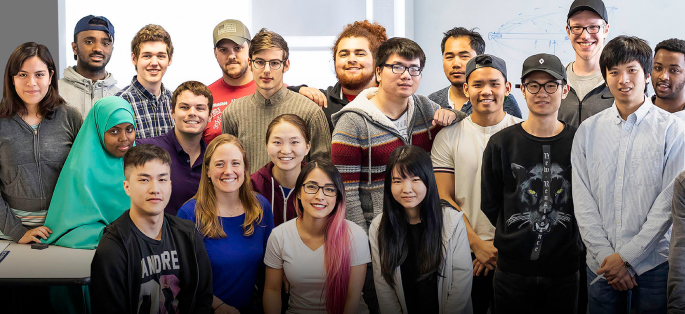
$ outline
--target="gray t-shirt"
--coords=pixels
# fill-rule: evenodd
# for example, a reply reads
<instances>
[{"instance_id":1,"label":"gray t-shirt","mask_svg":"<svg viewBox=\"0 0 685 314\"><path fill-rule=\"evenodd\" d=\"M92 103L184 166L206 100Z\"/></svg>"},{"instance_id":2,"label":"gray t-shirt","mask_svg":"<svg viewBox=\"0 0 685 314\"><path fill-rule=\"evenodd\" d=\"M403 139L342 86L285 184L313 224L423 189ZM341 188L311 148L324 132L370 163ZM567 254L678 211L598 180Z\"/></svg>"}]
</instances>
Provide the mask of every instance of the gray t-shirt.
<instances>
[{"instance_id":1,"label":"gray t-shirt","mask_svg":"<svg viewBox=\"0 0 685 314\"><path fill-rule=\"evenodd\" d=\"M604 84L604 79L601 73L601 71L597 71L587 76L582 76L576 75L573 71L573 66L574 62L570 62L566 68L568 81L570 86L574 89L578 98L582 101L585 96L591 91L598 86Z\"/></svg>"}]
</instances>

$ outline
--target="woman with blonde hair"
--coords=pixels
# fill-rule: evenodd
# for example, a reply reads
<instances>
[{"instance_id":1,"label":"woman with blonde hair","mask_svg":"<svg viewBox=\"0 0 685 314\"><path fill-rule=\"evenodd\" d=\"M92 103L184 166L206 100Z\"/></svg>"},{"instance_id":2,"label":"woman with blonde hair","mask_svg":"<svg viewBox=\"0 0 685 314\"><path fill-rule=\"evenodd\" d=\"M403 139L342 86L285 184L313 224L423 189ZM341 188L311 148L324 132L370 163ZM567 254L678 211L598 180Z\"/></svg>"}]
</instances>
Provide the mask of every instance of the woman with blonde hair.
<instances>
[{"instance_id":1,"label":"woman with blonde hair","mask_svg":"<svg viewBox=\"0 0 685 314\"><path fill-rule=\"evenodd\" d=\"M270 205L266 199L252 190L249 175L249 164L243 144L233 135L223 134L212 140L206 149L202 167L202 174L197 194L179 209L177 216L195 222L198 230L204 237L204 242L212 267L214 299L212 306L215 313L249 313L256 310L251 301L258 275L264 268L263 260L265 247L274 224Z\"/></svg>"}]
</instances>

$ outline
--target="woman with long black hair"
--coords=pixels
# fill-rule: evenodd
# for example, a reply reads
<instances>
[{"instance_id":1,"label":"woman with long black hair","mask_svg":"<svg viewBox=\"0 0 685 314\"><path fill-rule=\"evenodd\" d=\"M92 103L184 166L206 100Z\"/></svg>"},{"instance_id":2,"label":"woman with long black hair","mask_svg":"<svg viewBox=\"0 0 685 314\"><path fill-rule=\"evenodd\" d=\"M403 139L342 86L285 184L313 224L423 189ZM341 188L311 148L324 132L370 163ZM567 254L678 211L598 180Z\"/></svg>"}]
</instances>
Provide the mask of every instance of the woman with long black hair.
<instances>
[{"instance_id":1,"label":"woman with long black hair","mask_svg":"<svg viewBox=\"0 0 685 314\"><path fill-rule=\"evenodd\" d=\"M375 285L381 313L472 313L471 299L472 265L467 235L461 212L448 206L442 206L439 198L430 156L421 148L409 145L396 148L390 156L385 175L383 213L374 219L369 230Z\"/></svg>"}]
</instances>

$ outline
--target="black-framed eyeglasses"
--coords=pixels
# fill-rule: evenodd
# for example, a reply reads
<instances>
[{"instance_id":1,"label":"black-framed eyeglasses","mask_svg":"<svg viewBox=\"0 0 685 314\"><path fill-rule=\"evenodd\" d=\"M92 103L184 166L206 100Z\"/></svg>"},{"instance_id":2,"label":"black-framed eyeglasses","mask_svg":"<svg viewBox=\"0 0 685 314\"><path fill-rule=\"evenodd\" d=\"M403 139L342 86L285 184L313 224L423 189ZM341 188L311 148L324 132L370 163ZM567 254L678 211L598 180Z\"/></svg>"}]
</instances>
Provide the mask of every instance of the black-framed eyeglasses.
<instances>
[{"instance_id":1,"label":"black-framed eyeglasses","mask_svg":"<svg viewBox=\"0 0 685 314\"><path fill-rule=\"evenodd\" d=\"M406 71L408 71L410 76L420 76L423 68L414 66L412 67L408 67L398 64L383 64L384 67L389 67L391 68L393 73L396 74L402 74Z\"/></svg>"},{"instance_id":2,"label":"black-framed eyeglasses","mask_svg":"<svg viewBox=\"0 0 685 314\"><path fill-rule=\"evenodd\" d=\"M550 81L543 84L540 84L536 82L533 82L522 84L529 93L534 94L538 94L542 87L548 94L550 94L555 93L561 84L557 82L553 81Z\"/></svg>"},{"instance_id":3,"label":"black-framed eyeglasses","mask_svg":"<svg viewBox=\"0 0 685 314\"><path fill-rule=\"evenodd\" d=\"M337 190L335 186L331 184L328 184L323 186L319 186L315 184L311 183L306 183L301 185L304 187L304 192L308 194L317 194L320 188L321 189L322 189L325 196L333 197L337 195Z\"/></svg>"},{"instance_id":4,"label":"black-framed eyeglasses","mask_svg":"<svg viewBox=\"0 0 685 314\"><path fill-rule=\"evenodd\" d=\"M275 70L276 70L280 69L285 60L280 60L276 59L265 61L267 60L259 59L251 60L251 61L255 69L264 69L266 65L267 64L268 64L270 69Z\"/></svg>"},{"instance_id":5,"label":"black-framed eyeglasses","mask_svg":"<svg viewBox=\"0 0 685 314\"><path fill-rule=\"evenodd\" d=\"M604 25L592 25L585 27L577 26L573 26L567 25L567 29L569 29L571 33L577 35L581 35L584 30L588 32L588 34L595 34L599 33L599 32Z\"/></svg>"}]
</instances>

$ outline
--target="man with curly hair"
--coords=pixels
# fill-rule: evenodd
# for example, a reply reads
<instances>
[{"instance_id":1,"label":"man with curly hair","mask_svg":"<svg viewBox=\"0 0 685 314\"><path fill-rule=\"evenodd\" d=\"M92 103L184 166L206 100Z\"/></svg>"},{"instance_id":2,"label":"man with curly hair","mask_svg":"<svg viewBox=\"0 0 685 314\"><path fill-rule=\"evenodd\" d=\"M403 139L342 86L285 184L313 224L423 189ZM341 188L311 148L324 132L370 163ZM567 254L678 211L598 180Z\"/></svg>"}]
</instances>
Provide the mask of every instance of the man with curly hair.
<instances>
[{"instance_id":1,"label":"man with curly hair","mask_svg":"<svg viewBox=\"0 0 685 314\"><path fill-rule=\"evenodd\" d=\"M131 45L131 59L137 74L133 78L130 85L125 87L116 95L128 101L131 105L134 111L136 126L136 139L153 137L162 135L174 127L174 121L171 116L171 104L172 92L164 87L162 83L162 78L172 61L173 47L170 36L166 30L159 25L149 24L142 28L133 39Z\"/></svg>"}]
</instances>

